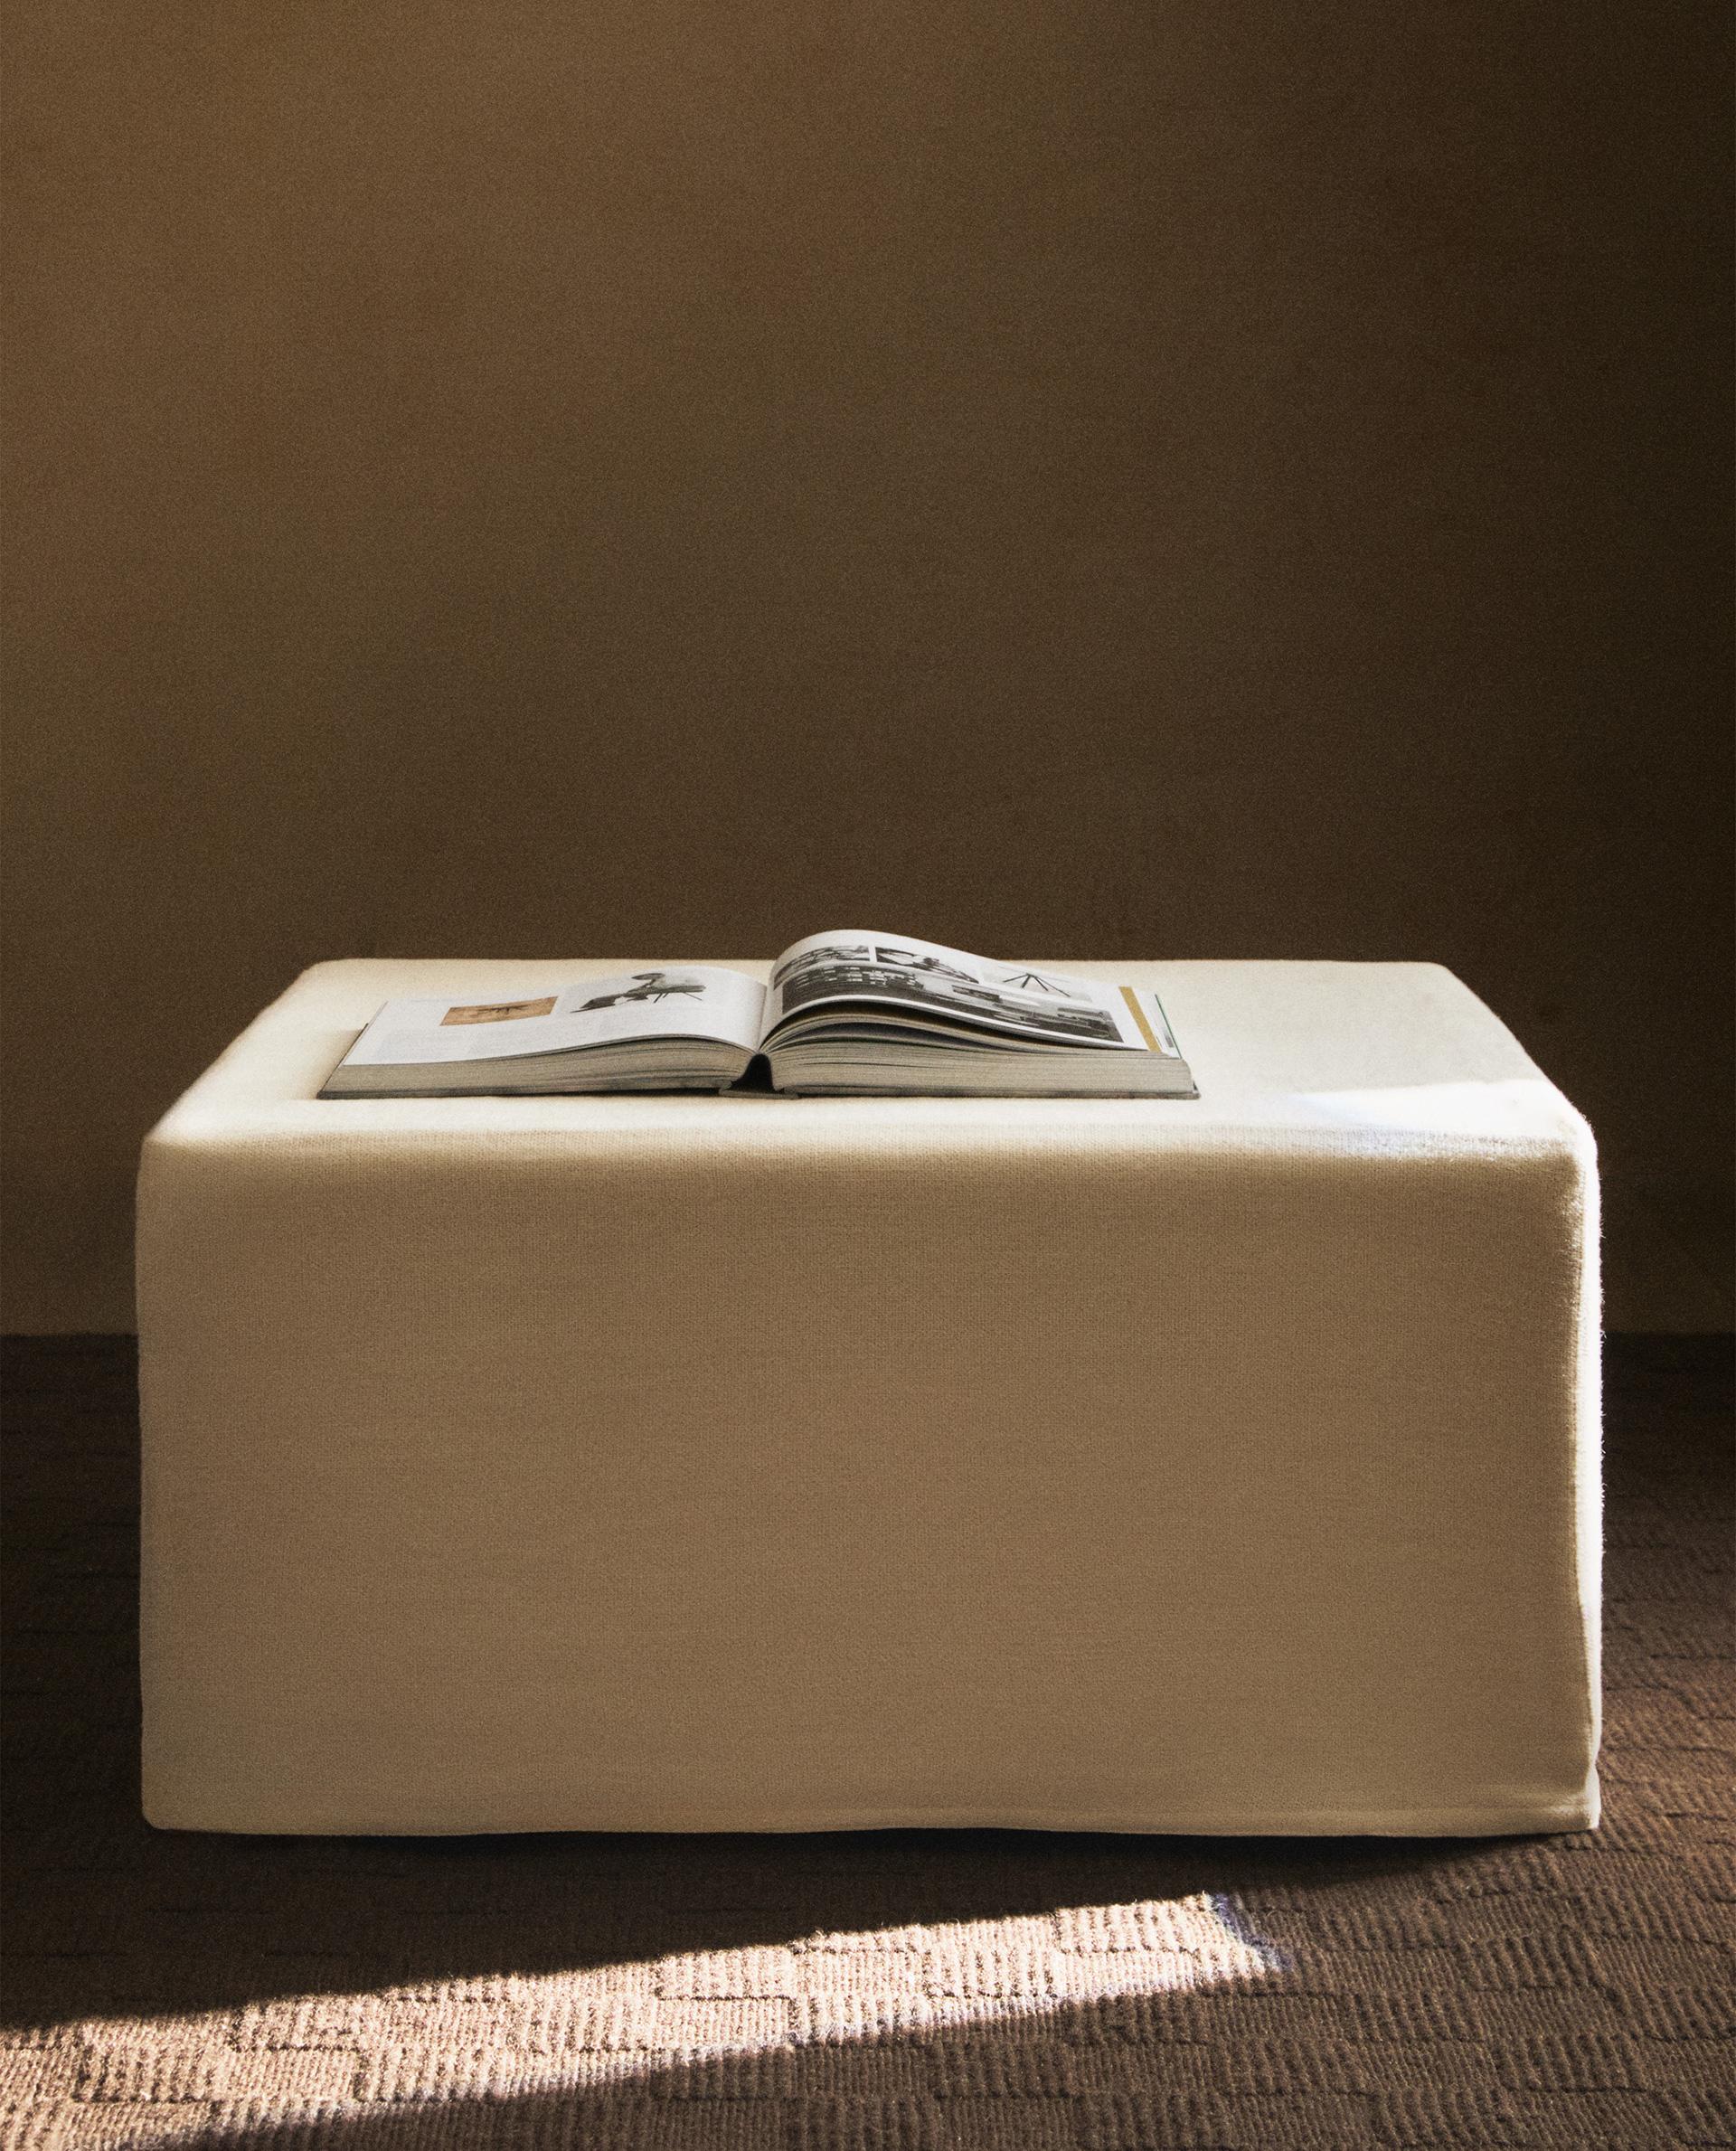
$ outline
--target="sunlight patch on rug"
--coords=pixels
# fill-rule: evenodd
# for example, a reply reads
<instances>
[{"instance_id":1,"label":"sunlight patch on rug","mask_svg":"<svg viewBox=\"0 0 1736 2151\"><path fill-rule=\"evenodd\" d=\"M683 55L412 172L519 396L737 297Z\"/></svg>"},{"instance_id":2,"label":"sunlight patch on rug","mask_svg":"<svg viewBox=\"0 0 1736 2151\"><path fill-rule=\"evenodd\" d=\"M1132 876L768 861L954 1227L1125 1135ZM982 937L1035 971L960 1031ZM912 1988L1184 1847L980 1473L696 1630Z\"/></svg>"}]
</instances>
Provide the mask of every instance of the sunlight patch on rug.
<instances>
[{"instance_id":1,"label":"sunlight patch on rug","mask_svg":"<svg viewBox=\"0 0 1736 2151\"><path fill-rule=\"evenodd\" d=\"M1283 1967L1279 1954L1253 1936L1230 1898L1205 1892L1184 1898L1078 1907L1039 1915L816 1935L785 1944L698 1952L564 1972L457 1977L366 1992L278 1997L196 2014L135 2020L92 2019L31 2033L0 2054L0 2111L28 2116L31 2145L168 2146L214 2131L243 2132L293 2119L331 2127L450 2100L527 2099L621 2085L695 2061L727 2063L844 2043L894 2043L1113 2002L1250 1983Z\"/></svg>"}]
</instances>

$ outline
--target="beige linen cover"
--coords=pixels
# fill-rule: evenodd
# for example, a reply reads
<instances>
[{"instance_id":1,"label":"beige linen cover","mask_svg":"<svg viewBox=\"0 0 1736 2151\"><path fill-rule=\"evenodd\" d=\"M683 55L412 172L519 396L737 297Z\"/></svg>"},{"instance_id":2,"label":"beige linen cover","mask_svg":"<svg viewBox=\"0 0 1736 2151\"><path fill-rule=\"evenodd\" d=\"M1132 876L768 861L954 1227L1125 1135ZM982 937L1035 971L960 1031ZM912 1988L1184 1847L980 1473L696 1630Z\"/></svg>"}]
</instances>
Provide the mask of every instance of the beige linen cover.
<instances>
[{"instance_id":1,"label":"beige linen cover","mask_svg":"<svg viewBox=\"0 0 1736 2151\"><path fill-rule=\"evenodd\" d=\"M1230 962L1065 967L1156 986L1201 1084L1199 1101L786 1100L756 1096L318 1102L317 1085L382 1000L410 992L505 998L640 963L343 961L311 969L195 1084L148 1139L142 1168L138 1256L144 1433L145 1808L163 1826L267 1832L772 1829L956 1824L1202 1832L1478 1833L1580 1828L1597 1820L1599 1433L1596 1174L1587 1126L1468 989L1434 966Z\"/></svg>"}]
</instances>

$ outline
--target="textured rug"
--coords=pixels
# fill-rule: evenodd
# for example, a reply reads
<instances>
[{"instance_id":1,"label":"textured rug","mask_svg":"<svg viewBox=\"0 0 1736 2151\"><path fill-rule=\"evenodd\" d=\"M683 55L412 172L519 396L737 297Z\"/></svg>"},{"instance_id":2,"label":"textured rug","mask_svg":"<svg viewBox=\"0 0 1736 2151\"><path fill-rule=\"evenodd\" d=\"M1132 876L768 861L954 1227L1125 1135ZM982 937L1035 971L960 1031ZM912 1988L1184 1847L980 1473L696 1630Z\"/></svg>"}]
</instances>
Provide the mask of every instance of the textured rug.
<instances>
[{"instance_id":1,"label":"textured rug","mask_svg":"<svg viewBox=\"0 0 1736 2151\"><path fill-rule=\"evenodd\" d=\"M1497 1842L1146 1839L986 1833L641 1839L244 1840L155 1834L137 1816L134 1610L137 1440L129 1341L86 1338L14 1344L8 1354L8 1861L0 2141L16 2146L310 2145L350 2151L497 2146L887 2151L1096 2146L1102 2151L1518 2146L1696 2146L1736 2143L1736 1828L1731 1820L1729 1342L1617 1339L1609 1351L1606 1825L1595 1835Z\"/></svg>"}]
</instances>

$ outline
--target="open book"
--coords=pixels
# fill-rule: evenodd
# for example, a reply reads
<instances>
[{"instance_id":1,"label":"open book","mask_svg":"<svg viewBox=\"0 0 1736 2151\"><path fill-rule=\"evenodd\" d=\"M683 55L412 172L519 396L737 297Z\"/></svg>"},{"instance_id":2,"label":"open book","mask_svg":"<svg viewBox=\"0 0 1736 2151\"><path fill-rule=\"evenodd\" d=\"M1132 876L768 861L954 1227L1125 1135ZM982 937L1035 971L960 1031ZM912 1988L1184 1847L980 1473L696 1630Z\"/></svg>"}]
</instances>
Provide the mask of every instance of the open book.
<instances>
[{"instance_id":1,"label":"open book","mask_svg":"<svg viewBox=\"0 0 1736 2151\"><path fill-rule=\"evenodd\" d=\"M773 1090L788 1094L1197 1097L1197 1090L1155 993L986 959L942 945L850 929L810 936L784 951L766 983L730 968L690 964L577 983L559 992L483 1004L416 997L388 1002L367 1025L319 1093L324 1098L727 1090L744 1081L762 1054Z\"/></svg>"}]
</instances>

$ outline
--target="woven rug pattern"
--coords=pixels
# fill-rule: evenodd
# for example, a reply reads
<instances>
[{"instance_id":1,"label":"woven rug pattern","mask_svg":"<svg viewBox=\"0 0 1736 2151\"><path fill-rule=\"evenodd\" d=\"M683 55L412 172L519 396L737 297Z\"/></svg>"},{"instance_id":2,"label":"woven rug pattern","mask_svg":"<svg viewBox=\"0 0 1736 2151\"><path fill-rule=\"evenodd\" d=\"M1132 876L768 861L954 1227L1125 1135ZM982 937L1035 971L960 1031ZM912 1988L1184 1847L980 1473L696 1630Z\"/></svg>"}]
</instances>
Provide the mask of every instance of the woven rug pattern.
<instances>
[{"instance_id":1,"label":"woven rug pattern","mask_svg":"<svg viewBox=\"0 0 1736 2151\"><path fill-rule=\"evenodd\" d=\"M11 2147L316 2146L344 2151L590 2146L606 2151L1344 2151L1351 2146L1675 2146L1736 2144L1736 1828L1731 1816L1729 1341L1614 1339L1609 1349L1606 1823L1596 1835L1506 1841L1232 1840L908 1832L772 1838L224 1839L152 1832L137 1815L136 1652L137 1427L129 1339L15 1342L7 1354L7 1902L0 2141Z\"/></svg>"}]
</instances>

